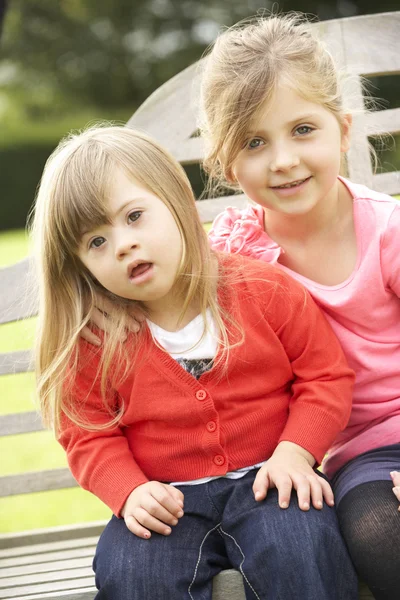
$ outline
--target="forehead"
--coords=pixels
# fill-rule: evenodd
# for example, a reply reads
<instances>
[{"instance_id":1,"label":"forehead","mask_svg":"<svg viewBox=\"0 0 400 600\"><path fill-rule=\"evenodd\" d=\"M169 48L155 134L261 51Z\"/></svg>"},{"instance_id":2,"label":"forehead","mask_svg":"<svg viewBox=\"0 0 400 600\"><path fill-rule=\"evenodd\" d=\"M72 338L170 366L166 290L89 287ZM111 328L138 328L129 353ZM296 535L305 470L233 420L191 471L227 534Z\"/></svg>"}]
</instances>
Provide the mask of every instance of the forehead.
<instances>
[{"instance_id":1,"label":"forehead","mask_svg":"<svg viewBox=\"0 0 400 600\"><path fill-rule=\"evenodd\" d=\"M278 126L287 125L294 123L300 119L332 119L336 121L335 116L326 108L321 104L305 97L294 90L290 85L279 84L271 98L264 101L257 112L253 116L250 122L250 127L255 130L261 126L273 129Z\"/></svg>"}]
</instances>

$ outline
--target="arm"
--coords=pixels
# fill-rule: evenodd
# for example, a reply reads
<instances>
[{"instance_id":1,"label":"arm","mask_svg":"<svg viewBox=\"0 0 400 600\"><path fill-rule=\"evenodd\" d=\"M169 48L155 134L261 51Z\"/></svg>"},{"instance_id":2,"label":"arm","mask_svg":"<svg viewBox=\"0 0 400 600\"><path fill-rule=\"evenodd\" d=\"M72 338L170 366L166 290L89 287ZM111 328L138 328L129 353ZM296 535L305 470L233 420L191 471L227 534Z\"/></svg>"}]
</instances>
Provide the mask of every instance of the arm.
<instances>
[{"instance_id":1,"label":"arm","mask_svg":"<svg viewBox=\"0 0 400 600\"><path fill-rule=\"evenodd\" d=\"M263 500L269 487L278 487L280 507L288 506L292 486L297 490L300 508L307 509L310 503L310 497L315 508L322 507L322 498L333 505L333 495L327 482L313 471L314 464L319 463L337 435L346 425L350 415L354 374L348 367L339 343L327 321L308 293L298 283L281 272L278 278L278 283L267 310L268 319L280 341L290 362L293 374L292 393L287 420L274 453L257 475L254 488L256 499Z\"/></svg>"},{"instance_id":2,"label":"arm","mask_svg":"<svg viewBox=\"0 0 400 600\"><path fill-rule=\"evenodd\" d=\"M71 394L74 407L79 406L78 419L101 428L93 430L80 426L63 414L58 439L66 451L69 465L72 473L80 485L94 494L110 507L115 515L124 517L128 528L135 534L145 538L151 537L149 529L165 535L170 533L169 525L175 525L182 514L183 496L181 492L171 486L157 482L150 482L135 461L121 425L109 425L111 417L102 400L99 377L97 375L101 352L90 349L90 345L82 343L81 347L85 350L80 360L81 365ZM108 401L114 408L119 408L121 403L115 390L110 390Z\"/></svg>"}]
</instances>

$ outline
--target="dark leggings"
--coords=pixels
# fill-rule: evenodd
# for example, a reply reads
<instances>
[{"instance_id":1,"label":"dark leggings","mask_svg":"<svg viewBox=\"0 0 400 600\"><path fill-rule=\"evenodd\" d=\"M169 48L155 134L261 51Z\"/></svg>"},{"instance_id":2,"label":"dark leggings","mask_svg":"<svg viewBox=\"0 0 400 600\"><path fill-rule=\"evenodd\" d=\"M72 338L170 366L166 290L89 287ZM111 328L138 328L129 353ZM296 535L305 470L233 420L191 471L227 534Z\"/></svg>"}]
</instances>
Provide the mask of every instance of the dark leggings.
<instances>
[{"instance_id":1,"label":"dark leggings","mask_svg":"<svg viewBox=\"0 0 400 600\"><path fill-rule=\"evenodd\" d=\"M340 502L337 511L340 526L354 564L360 577L369 587L376 600L399 600L400 596L400 520L399 503L392 491L393 485L391 481L374 481L361 484L349 491Z\"/></svg>"}]
</instances>

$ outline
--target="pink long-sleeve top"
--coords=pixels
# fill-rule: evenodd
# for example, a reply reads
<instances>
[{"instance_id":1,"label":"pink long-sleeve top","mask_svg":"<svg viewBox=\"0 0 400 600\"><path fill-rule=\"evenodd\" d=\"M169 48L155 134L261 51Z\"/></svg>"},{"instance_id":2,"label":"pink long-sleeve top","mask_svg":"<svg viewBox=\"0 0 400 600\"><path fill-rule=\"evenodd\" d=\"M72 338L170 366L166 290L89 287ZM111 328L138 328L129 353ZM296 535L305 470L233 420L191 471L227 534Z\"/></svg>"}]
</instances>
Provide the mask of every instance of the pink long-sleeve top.
<instances>
[{"instance_id":1,"label":"pink long-sleeve top","mask_svg":"<svg viewBox=\"0 0 400 600\"><path fill-rule=\"evenodd\" d=\"M279 257L283 251L265 232L263 222L263 209L259 206L250 206L243 210L229 208L217 217L210 232L211 245L217 250L249 256L277 265L305 286L326 315L340 341L350 366L356 374L352 413L347 428L338 435L324 462L324 471L330 476L355 456L372 449L400 441L400 203L391 197L341 178L353 197L353 209L358 252L357 263L351 275L339 285L329 286L319 284L278 263Z\"/></svg>"}]
</instances>

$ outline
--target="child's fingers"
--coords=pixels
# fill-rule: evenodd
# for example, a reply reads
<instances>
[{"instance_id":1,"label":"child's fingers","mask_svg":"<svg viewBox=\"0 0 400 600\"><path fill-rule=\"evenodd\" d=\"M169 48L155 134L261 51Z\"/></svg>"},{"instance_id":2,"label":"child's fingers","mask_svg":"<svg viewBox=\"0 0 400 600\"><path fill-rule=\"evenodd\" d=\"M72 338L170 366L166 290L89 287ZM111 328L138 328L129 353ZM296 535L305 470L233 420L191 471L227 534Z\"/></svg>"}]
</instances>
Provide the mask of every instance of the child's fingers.
<instances>
[{"instance_id":1,"label":"child's fingers","mask_svg":"<svg viewBox=\"0 0 400 600\"><path fill-rule=\"evenodd\" d=\"M184 504L184 495L181 490L171 485L165 484L164 484L167 490L183 510Z\"/></svg>"},{"instance_id":2,"label":"child's fingers","mask_svg":"<svg viewBox=\"0 0 400 600\"><path fill-rule=\"evenodd\" d=\"M156 519L147 514L147 519L144 513L147 511L143 511L143 513L140 513L142 519L146 523L139 522L133 515L129 515L124 517L125 523L129 530L135 535L144 539L149 539L151 536L151 531L159 533L163 535L168 535L171 533L171 529L167 526Z\"/></svg>"},{"instance_id":3,"label":"child's fingers","mask_svg":"<svg viewBox=\"0 0 400 600\"><path fill-rule=\"evenodd\" d=\"M321 477L317 476L311 476L309 479L310 486L310 490L311 502L314 508L319 510L323 508L324 489L323 488L322 482L327 483Z\"/></svg>"},{"instance_id":4,"label":"child's fingers","mask_svg":"<svg viewBox=\"0 0 400 600\"><path fill-rule=\"evenodd\" d=\"M328 505L330 506L334 506L335 502L334 501L334 494L330 485L328 481L327 481L323 478L318 476L318 480L319 484L321 487L323 495L323 498Z\"/></svg>"},{"instance_id":5,"label":"child's fingers","mask_svg":"<svg viewBox=\"0 0 400 600\"><path fill-rule=\"evenodd\" d=\"M168 488L170 486L156 482L153 483L155 484L151 486L151 495L163 509L167 511L172 516L179 518L183 515L182 507Z\"/></svg>"},{"instance_id":6,"label":"child's fingers","mask_svg":"<svg viewBox=\"0 0 400 600\"><path fill-rule=\"evenodd\" d=\"M158 518L154 515L149 513L145 508L140 507L135 510L135 514L133 515L136 520L138 524L151 531L164 535L169 535L171 532L171 527L166 523Z\"/></svg>"},{"instance_id":7,"label":"child's fingers","mask_svg":"<svg viewBox=\"0 0 400 600\"><path fill-rule=\"evenodd\" d=\"M256 476L252 487L254 495L256 501L260 501L266 498L270 485L269 476L267 471L261 468L258 472Z\"/></svg>"},{"instance_id":8,"label":"child's fingers","mask_svg":"<svg viewBox=\"0 0 400 600\"><path fill-rule=\"evenodd\" d=\"M89 327L85 326L80 333L81 337L89 343L96 346L100 346L101 344L101 340L91 331Z\"/></svg>"},{"instance_id":9,"label":"child's fingers","mask_svg":"<svg viewBox=\"0 0 400 600\"><path fill-rule=\"evenodd\" d=\"M293 475L293 483L297 493L298 501L299 508L306 511L309 510L310 506L311 481L303 474L297 473Z\"/></svg>"},{"instance_id":10,"label":"child's fingers","mask_svg":"<svg viewBox=\"0 0 400 600\"><path fill-rule=\"evenodd\" d=\"M138 519L138 521L147 526L147 524L142 522L138 515L138 511L145 510L149 515L166 524L171 525L176 525L178 521L178 517L174 514L168 510L153 497L150 494L144 498L140 506L133 511L134 516Z\"/></svg>"},{"instance_id":11,"label":"child's fingers","mask_svg":"<svg viewBox=\"0 0 400 600\"><path fill-rule=\"evenodd\" d=\"M137 323L136 324L144 322L146 317L145 316L140 308L136 306L133 306L129 308L129 314L133 323Z\"/></svg>"},{"instance_id":12,"label":"child's fingers","mask_svg":"<svg viewBox=\"0 0 400 600\"><path fill-rule=\"evenodd\" d=\"M288 508L290 502L291 494L293 483L289 475L285 475L280 476L275 479L274 483L278 491L278 503L281 508Z\"/></svg>"},{"instance_id":13,"label":"child's fingers","mask_svg":"<svg viewBox=\"0 0 400 600\"><path fill-rule=\"evenodd\" d=\"M400 472L396 471L392 471L390 474L392 480L394 485L394 487L396 487L400 486Z\"/></svg>"}]
</instances>

